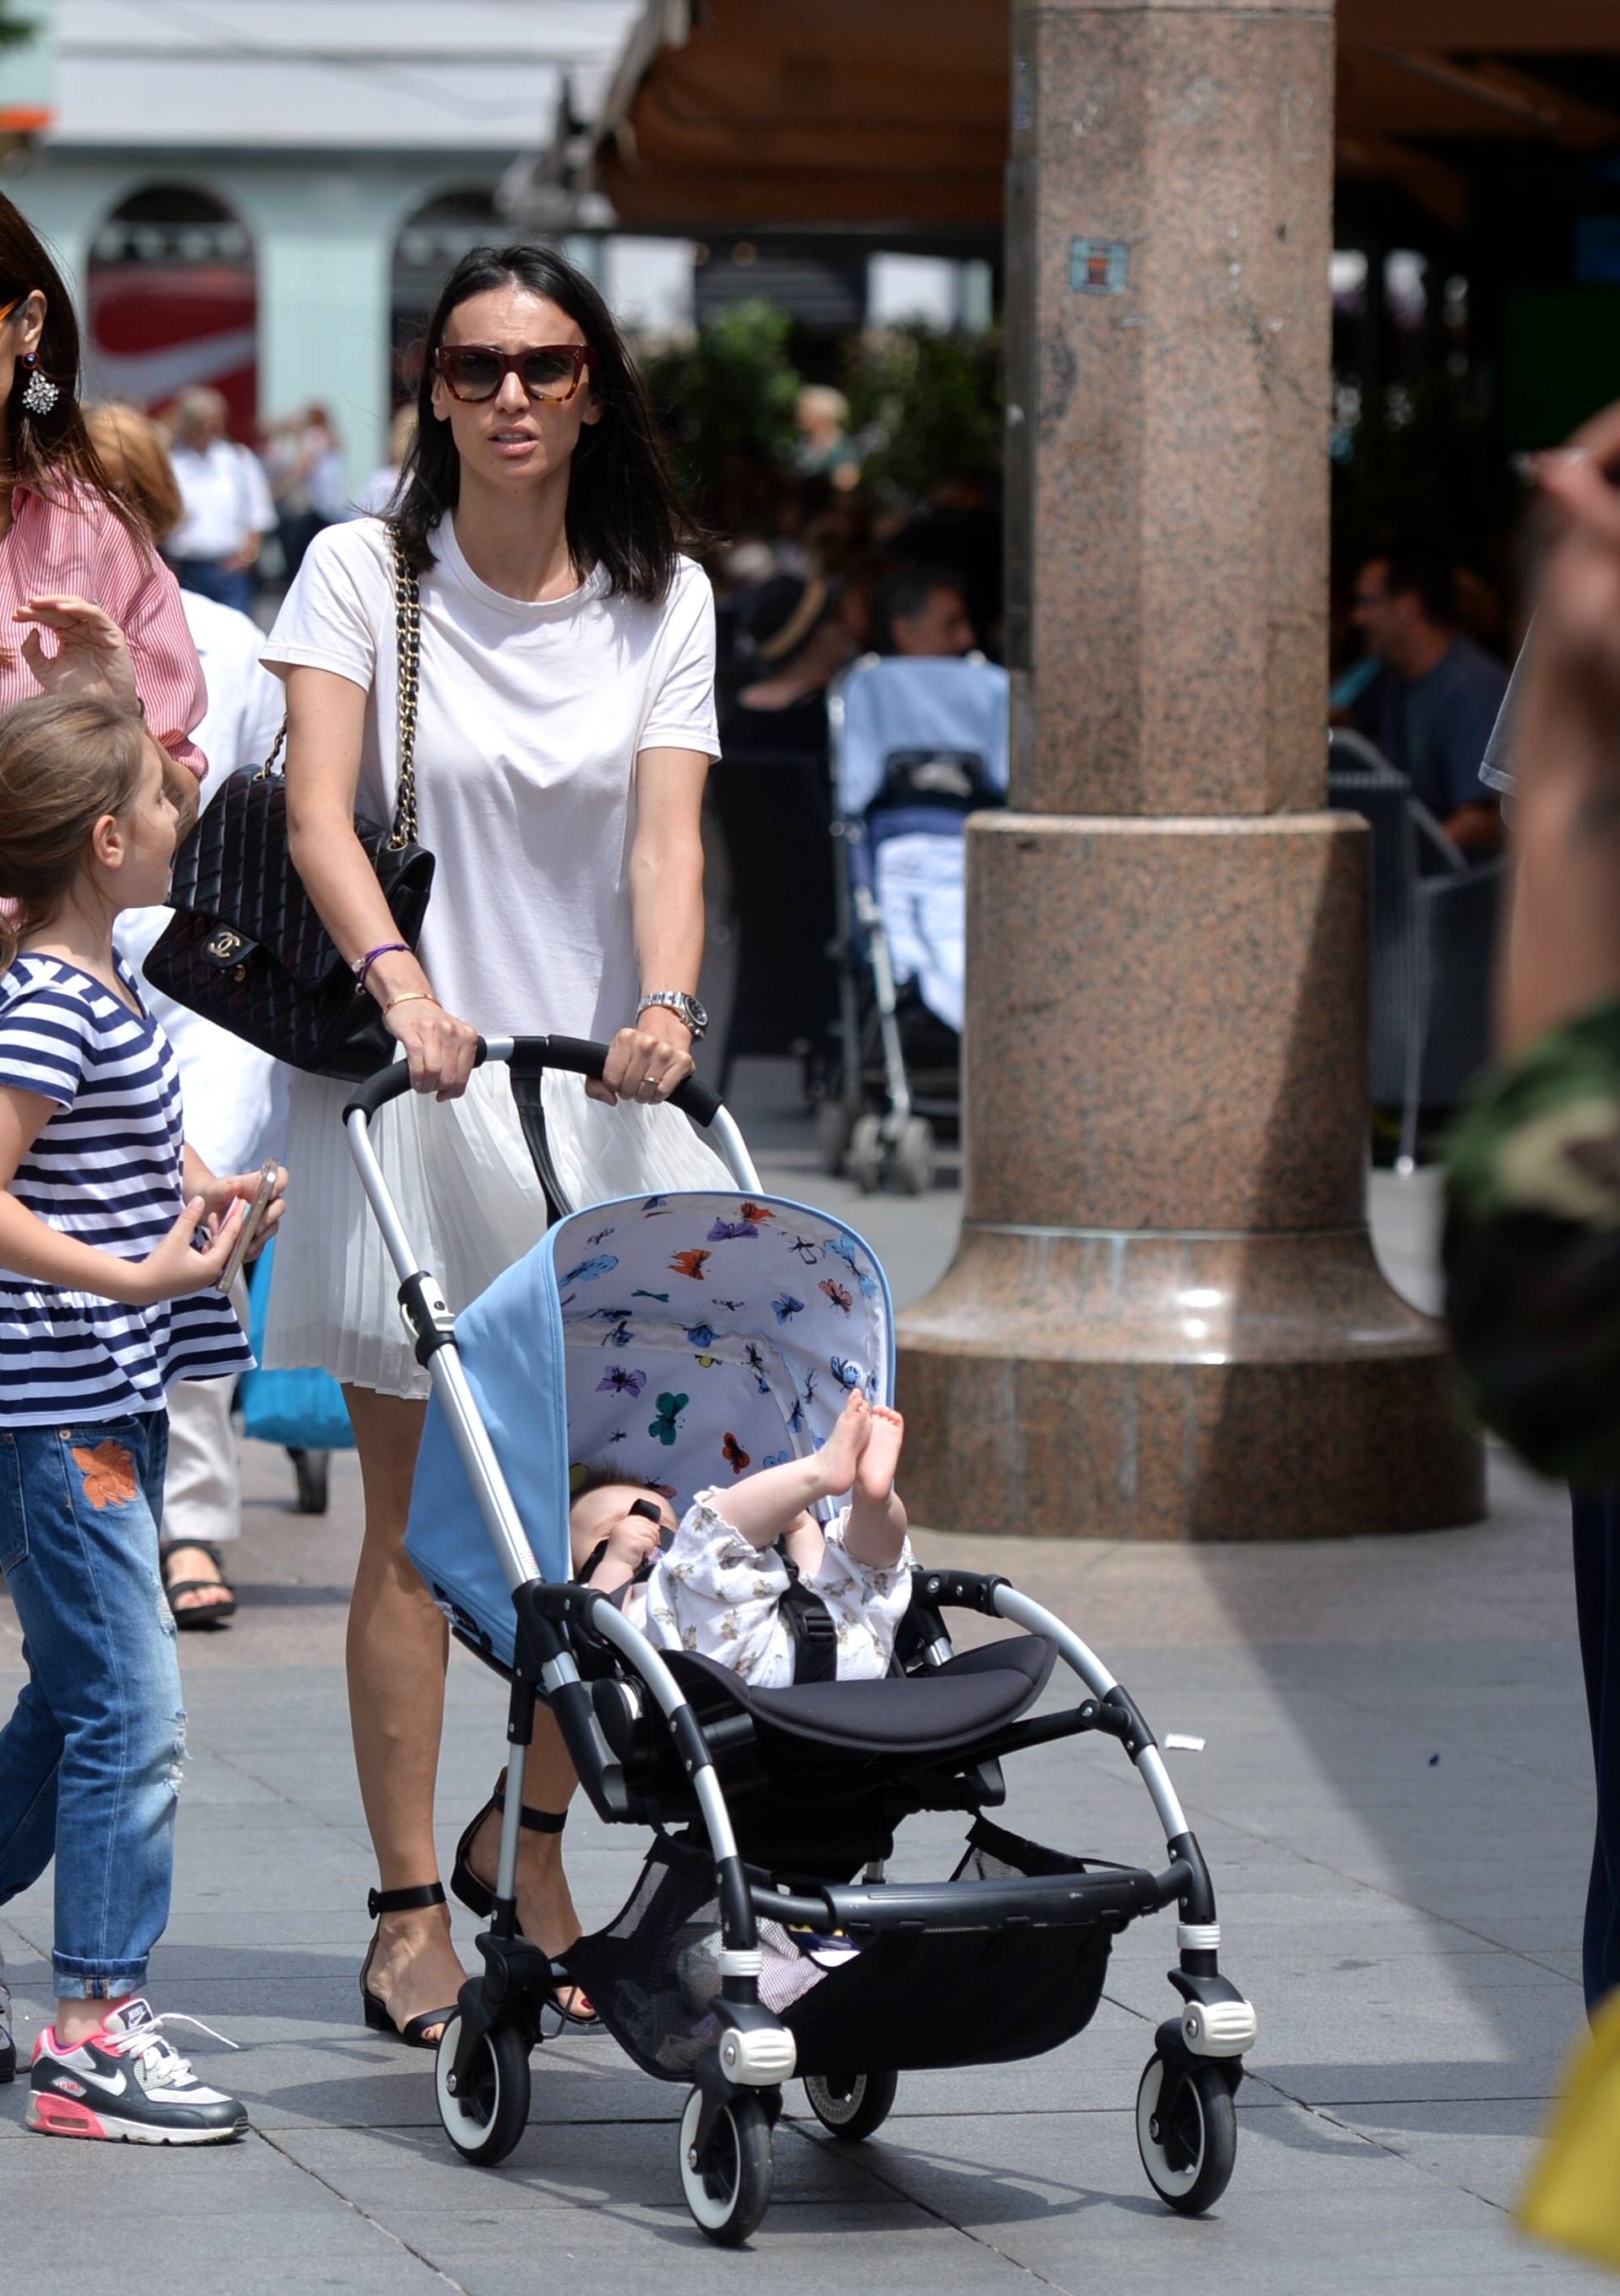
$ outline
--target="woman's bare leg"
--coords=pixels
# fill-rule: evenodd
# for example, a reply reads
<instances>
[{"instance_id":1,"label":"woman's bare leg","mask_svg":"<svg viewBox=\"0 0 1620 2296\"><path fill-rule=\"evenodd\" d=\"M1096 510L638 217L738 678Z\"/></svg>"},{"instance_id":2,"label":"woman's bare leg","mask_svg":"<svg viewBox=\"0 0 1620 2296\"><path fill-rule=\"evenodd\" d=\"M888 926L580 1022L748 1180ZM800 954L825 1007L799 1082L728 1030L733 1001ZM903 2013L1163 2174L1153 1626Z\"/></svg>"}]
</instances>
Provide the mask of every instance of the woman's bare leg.
<instances>
[{"instance_id":1,"label":"woman's bare leg","mask_svg":"<svg viewBox=\"0 0 1620 2296\"><path fill-rule=\"evenodd\" d=\"M348 1616L347 1660L352 1734L362 1797L382 1890L431 1882L438 1877L433 1834L434 1792L443 1718L447 1627L403 1550L412 1487L425 1405L346 1387L345 1395L356 1439L364 1494L364 1534ZM454 2002L465 1973L453 1947L446 1907L385 1915L367 1982L398 2022Z\"/></svg>"}]
</instances>

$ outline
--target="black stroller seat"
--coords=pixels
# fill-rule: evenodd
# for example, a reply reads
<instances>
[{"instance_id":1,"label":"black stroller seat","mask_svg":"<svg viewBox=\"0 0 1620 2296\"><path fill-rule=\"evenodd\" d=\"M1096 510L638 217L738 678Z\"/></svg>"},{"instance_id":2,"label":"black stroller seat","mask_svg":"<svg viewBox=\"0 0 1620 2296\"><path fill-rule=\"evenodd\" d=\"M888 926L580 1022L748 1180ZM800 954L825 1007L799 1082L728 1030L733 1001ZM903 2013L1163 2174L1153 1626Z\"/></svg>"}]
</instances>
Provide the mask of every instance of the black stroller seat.
<instances>
[{"instance_id":1,"label":"black stroller seat","mask_svg":"<svg viewBox=\"0 0 1620 2296\"><path fill-rule=\"evenodd\" d=\"M1020 1634L969 1650L927 1674L859 1681L812 1682L770 1689L757 1688L718 1663L694 1653L668 1652L666 1663L704 1720L724 1707L743 1709L757 1721L794 1738L847 1751L900 1757L936 1755L965 1748L1020 1717L1043 1691L1055 1662L1056 1646L1043 1636Z\"/></svg>"}]
</instances>

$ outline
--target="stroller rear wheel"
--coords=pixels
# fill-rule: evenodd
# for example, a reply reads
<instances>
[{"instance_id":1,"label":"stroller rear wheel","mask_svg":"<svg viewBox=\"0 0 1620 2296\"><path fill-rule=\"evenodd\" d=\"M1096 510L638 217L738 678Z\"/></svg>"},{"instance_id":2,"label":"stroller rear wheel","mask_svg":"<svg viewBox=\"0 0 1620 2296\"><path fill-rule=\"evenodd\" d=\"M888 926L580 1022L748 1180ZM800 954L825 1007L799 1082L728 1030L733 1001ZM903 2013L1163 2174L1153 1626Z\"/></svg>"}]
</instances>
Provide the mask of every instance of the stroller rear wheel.
<instances>
[{"instance_id":1,"label":"stroller rear wheel","mask_svg":"<svg viewBox=\"0 0 1620 2296\"><path fill-rule=\"evenodd\" d=\"M702 2159L697 2153L697 2134L703 2104L702 2091L694 2087L689 2095L680 2128L680 2167L683 2194L695 2222L710 2240L722 2246L739 2246L749 2241L769 2204L774 2178L770 2117L757 2095L736 2094L721 2107Z\"/></svg>"},{"instance_id":2,"label":"stroller rear wheel","mask_svg":"<svg viewBox=\"0 0 1620 2296\"><path fill-rule=\"evenodd\" d=\"M452 2085L462 2019L457 2013L445 2025L436 2056L436 2096L441 2122L453 2145L464 2159L477 2165L493 2166L508 2157L521 2139L527 2125L530 2102L529 2045L527 2035L511 2024L491 2026L479 2042L468 2073L458 2087Z\"/></svg>"},{"instance_id":3,"label":"stroller rear wheel","mask_svg":"<svg viewBox=\"0 0 1620 2296\"><path fill-rule=\"evenodd\" d=\"M935 1144L932 1128L925 1118L912 1116L904 1124L894 1151L895 1168L905 1193L912 1194L927 1193L933 1185L935 1175Z\"/></svg>"},{"instance_id":4,"label":"stroller rear wheel","mask_svg":"<svg viewBox=\"0 0 1620 2296\"><path fill-rule=\"evenodd\" d=\"M882 1133L882 1119L870 1111L857 1118L850 1135L847 1160L849 1175L863 1193L873 1193L880 1185L886 1157L886 1146Z\"/></svg>"},{"instance_id":5,"label":"stroller rear wheel","mask_svg":"<svg viewBox=\"0 0 1620 2296\"><path fill-rule=\"evenodd\" d=\"M1136 2113L1139 2150L1150 2185L1171 2209L1191 2217L1205 2213L1218 2200L1228 2185L1235 2165L1236 2117L1231 2090L1219 2065L1207 2062L1190 2069L1170 2117L1161 2116L1158 2110L1166 2068L1158 2053L1147 2063L1139 2087Z\"/></svg>"},{"instance_id":6,"label":"stroller rear wheel","mask_svg":"<svg viewBox=\"0 0 1620 2296\"><path fill-rule=\"evenodd\" d=\"M842 1170L854 1120L847 1103L831 1098L822 1100L817 1111L816 1122L818 1153L822 1169L830 1176L837 1177Z\"/></svg>"},{"instance_id":7,"label":"stroller rear wheel","mask_svg":"<svg viewBox=\"0 0 1620 2296\"><path fill-rule=\"evenodd\" d=\"M892 2070L853 2074L804 2076L804 2085L808 2103L820 2121L833 2135L846 2141L860 2141L873 2134L892 2112L897 2089L897 2076Z\"/></svg>"}]
</instances>

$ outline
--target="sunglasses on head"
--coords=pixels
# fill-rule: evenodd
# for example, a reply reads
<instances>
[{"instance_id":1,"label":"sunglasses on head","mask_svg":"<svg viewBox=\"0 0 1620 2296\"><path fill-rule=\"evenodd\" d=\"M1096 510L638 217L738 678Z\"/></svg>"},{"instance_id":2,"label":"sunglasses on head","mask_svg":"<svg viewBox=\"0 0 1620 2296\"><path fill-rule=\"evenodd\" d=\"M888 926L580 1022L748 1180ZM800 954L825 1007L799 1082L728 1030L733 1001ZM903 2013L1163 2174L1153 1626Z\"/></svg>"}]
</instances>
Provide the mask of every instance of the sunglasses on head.
<instances>
[{"instance_id":1,"label":"sunglasses on head","mask_svg":"<svg viewBox=\"0 0 1620 2296\"><path fill-rule=\"evenodd\" d=\"M513 354L488 346L441 346L435 354L434 368L457 399L473 404L495 398L509 373L517 373L530 401L565 401L575 395L585 373L598 363L596 348L587 345L556 345L530 347Z\"/></svg>"}]
</instances>

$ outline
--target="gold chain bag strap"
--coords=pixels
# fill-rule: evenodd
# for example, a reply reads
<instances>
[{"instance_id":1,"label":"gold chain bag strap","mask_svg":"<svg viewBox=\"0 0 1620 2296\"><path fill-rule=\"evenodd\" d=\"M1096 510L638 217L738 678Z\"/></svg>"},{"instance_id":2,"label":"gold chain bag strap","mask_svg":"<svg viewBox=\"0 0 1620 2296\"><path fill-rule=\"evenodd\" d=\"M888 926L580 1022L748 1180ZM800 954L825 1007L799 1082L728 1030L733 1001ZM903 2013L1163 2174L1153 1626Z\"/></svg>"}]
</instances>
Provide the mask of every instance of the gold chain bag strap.
<instances>
[{"instance_id":1,"label":"gold chain bag strap","mask_svg":"<svg viewBox=\"0 0 1620 2296\"><path fill-rule=\"evenodd\" d=\"M288 731L284 718L269 758L257 774L233 775L205 808L176 858L170 897L175 914L145 961L151 985L263 1050L307 1072L355 1081L389 1063L397 1047L372 998L356 995L353 975L327 932L290 857L285 779L278 768ZM394 578L398 695L397 782L392 823L386 827L358 814L353 826L387 899L398 939L417 947L431 890L435 862L418 838L415 747L419 699L420 603L418 579L389 529Z\"/></svg>"},{"instance_id":2,"label":"gold chain bag strap","mask_svg":"<svg viewBox=\"0 0 1620 2296\"><path fill-rule=\"evenodd\" d=\"M418 833L415 755L420 669L420 594L417 575L405 560L397 531L390 529L395 585L397 674L397 784L393 824L388 845L395 851L403 851L415 845Z\"/></svg>"}]
</instances>

